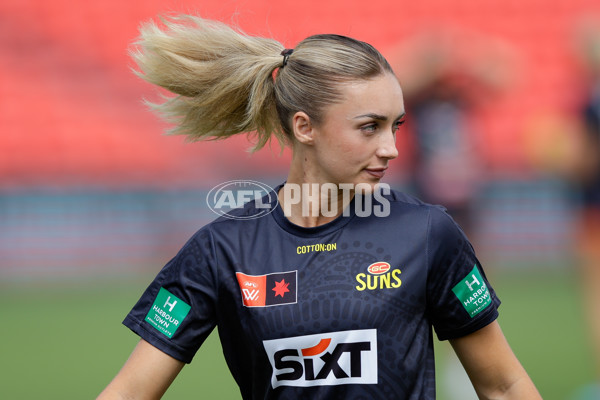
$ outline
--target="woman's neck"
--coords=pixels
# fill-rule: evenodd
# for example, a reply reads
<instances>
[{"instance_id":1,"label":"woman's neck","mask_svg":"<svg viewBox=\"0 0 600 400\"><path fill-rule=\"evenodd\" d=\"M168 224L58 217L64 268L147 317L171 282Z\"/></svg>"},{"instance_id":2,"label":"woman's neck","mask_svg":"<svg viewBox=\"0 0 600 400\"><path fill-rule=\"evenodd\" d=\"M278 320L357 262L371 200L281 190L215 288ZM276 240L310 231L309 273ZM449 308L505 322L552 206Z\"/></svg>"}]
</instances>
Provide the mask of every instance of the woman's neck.
<instances>
[{"instance_id":1,"label":"woman's neck","mask_svg":"<svg viewBox=\"0 0 600 400\"><path fill-rule=\"evenodd\" d=\"M316 227L330 222L339 217L351 201L354 195L354 191L351 185L338 185L330 183L319 183L307 180L297 180L291 179L279 190L278 197L279 204L288 220L297 225L304 227Z\"/></svg>"}]
</instances>

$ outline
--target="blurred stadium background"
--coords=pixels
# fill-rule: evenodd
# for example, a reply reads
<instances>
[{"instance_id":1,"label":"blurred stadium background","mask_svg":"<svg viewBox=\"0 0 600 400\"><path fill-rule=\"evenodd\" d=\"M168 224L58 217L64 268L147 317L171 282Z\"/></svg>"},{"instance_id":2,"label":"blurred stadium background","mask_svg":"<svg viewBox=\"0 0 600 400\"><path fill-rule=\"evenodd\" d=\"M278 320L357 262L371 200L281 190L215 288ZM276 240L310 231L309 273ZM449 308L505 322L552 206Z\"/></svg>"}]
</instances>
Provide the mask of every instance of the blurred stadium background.
<instances>
[{"instance_id":1,"label":"blurred stadium background","mask_svg":"<svg viewBox=\"0 0 600 400\"><path fill-rule=\"evenodd\" d=\"M583 34L600 26L600 2L589 0L469 0L375 1L211 1L168 0L80 2L61 0L1 0L0 5L0 300L0 358L0 397L11 399L67 399L94 398L117 372L138 339L119 323L152 277L194 231L214 217L204 201L207 191L218 183L234 179L253 179L273 185L285 179L288 151L280 155L277 145L250 156L246 138L190 145L161 133L168 127L146 109L141 99L158 99L158 91L134 76L128 53L140 23L163 14L192 13L236 24L248 33L275 37L289 48L309 34L329 32L353 36L373 44L389 58L406 89L410 124L398 140L401 154L388 181L394 187L409 191L424 190L413 178L419 175L452 180L445 199L463 222L502 300L501 323L512 345L546 399L576 399L578 391L596 379L578 271L578 227L581 201L574 166L582 156L581 110L588 87L580 42ZM221 357L217 337L213 335L165 398L240 398ZM432 98L456 101L453 109L431 107L435 115L430 141L452 137L441 149L454 148L444 165L463 174L449 178L420 170L427 155L441 151L419 141L419 114ZM439 344L439 399L470 399L461 390L461 378L455 378L446 344ZM446 90L432 95L432 87Z\"/></svg>"}]
</instances>

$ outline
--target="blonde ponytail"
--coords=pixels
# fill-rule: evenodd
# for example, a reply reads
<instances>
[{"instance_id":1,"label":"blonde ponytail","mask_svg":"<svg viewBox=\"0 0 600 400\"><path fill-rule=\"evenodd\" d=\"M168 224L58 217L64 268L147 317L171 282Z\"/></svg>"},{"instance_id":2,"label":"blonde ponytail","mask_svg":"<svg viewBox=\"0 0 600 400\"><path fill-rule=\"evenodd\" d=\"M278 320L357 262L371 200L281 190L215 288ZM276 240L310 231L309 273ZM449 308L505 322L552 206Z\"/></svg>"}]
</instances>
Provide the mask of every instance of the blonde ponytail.
<instances>
[{"instance_id":1,"label":"blonde ponytail","mask_svg":"<svg viewBox=\"0 0 600 400\"><path fill-rule=\"evenodd\" d=\"M322 121L325 108L332 104L343 100L341 86L344 82L366 80L384 73L394 74L389 64L381 54L369 44L344 36L330 34L310 36L299 43L294 50L282 53L283 45L272 39L249 36L222 23L191 16L181 16L164 20L164 30L151 21L142 27L137 49L132 54L140 69L138 75L150 82L165 88L176 95L161 104L152 104L153 108L175 125L170 133L186 135L191 140L223 139L239 133L254 133L258 136L253 151L262 148L274 134L282 146L292 142L291 120L295 112L304 111L316 125Z\"/></svg>"},{"instance_id":2,"label":"blonde ponytail","mask_svg":"<svg viewBox=\"0 0 600 400\"><path fill-rule=\"evenodd\" d=\"M160 104L149 104L160 114L175 126L169 133L186 135L190 140L223 139L239 133L247 132L256 133L257 139L253 151L263 148L273 133L282 144L287 142L277 115L274 90L273 73L282 63L281 52L284 48L280 43L272 39L247 36L222 23L191 16L180 16L164 20L164 30L151 21L141 27L137 50L131 53L140 70L137 74L147 81L162 87L177 95Z\"/></svg>"}]
</instances>

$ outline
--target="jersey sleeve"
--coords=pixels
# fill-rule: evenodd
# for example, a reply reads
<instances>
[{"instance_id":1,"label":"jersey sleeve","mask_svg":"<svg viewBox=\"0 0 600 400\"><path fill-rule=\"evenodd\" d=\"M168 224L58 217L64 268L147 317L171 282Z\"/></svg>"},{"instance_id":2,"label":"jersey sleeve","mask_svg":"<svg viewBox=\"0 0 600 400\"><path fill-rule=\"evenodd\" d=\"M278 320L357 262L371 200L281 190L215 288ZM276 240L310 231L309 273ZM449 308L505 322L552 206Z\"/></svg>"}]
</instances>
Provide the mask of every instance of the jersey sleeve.
<instances>
[{"instance_id":1,"label":"jersey sleeve","mask_svg":"<svg viewBox=\"0 0 600 400\"><path fill-rule=\"evenodd\" d=\"M477 259L473 247L460 228L442 208L432 207L429 220L428 246L427 312L439 339L444 340L461 337L480 329L492 322L498 317L498 309L500 302L495 292L489 283L480 263Z\"/></svg>"},{"instance_id":2,"label":"jersey sleeve","mask_svg":"<svg viewBox=\"0 0 600 400\"><path fill-rule=\"evenodd\" d=\"M217 293L217 278L213 247L210 231L204 227L189 240L172 260L168 262L144 292L139 300L122 323L143 339L167 354L181 361L189 363L201 345L215 326L215 313Z\"/></svg>"}]
</instances>

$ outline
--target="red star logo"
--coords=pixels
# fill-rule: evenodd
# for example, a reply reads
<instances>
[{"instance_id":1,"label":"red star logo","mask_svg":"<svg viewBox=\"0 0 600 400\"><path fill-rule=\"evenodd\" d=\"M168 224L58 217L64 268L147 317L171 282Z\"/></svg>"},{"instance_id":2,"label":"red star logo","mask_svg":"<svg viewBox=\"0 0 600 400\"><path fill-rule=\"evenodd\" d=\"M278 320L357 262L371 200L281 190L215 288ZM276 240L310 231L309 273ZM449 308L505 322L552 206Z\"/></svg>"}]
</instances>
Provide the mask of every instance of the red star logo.
<instances>
[{"instance_id":1,"label":"red star logo","mask_svg":"<svg viewBox=\"0 0 600 400\"><path fill-rule=\"evenodd\" d=\"M283 279L279 282L275 281L275 287L271 290L275 291L275 297L278 296L284 297L285 293L291 291L288 289L289 283L285 283L285 279Z\"/></svg>"}]
</instances>

